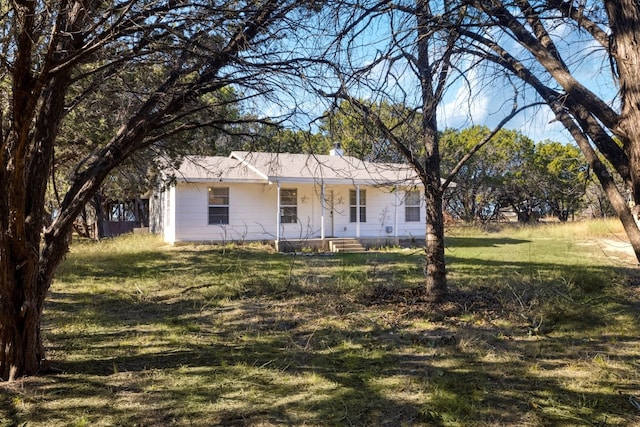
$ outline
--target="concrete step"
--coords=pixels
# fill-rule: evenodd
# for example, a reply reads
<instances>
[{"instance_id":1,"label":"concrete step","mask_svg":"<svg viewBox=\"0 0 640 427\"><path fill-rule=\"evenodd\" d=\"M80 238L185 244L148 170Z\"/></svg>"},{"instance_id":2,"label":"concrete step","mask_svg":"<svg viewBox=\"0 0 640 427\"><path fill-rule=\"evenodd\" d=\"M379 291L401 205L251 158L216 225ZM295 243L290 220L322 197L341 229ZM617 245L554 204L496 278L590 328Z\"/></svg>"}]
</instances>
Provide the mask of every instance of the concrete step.
<instances>
[{"instance_id":1,"label":"concrete step","mask_svg":"<svg viewBox=\"0 0 640 427\"><path fill-rule=\"evenodd\" d=\"M338 240L330 240L329 245L330 251L338 253L359 253L367 251L362 244L356 239L340 239Z\"/></svg>"}]
</instances>

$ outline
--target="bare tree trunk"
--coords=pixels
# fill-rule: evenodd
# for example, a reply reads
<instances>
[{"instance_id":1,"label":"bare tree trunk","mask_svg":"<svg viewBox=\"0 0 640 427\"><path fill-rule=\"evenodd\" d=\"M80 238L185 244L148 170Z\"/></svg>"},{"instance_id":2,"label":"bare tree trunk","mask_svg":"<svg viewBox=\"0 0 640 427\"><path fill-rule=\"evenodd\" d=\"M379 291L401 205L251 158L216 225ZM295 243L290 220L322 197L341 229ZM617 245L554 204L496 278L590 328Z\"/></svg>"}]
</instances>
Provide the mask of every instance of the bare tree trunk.
<instances>
[{"instance_id":1,"label":"bare tree trunk","mask_svg":"<svg viewBox=\"0 0 640 427\"><path fill-rule=\"evenodd\" d=\"M425 162L421 177L425 186L426 218L425 255L425 283L428 299L434 302L442 302L447 295L446 267L444 246L444 224L442 208L442 191L441 186L439 140L437 125L437 106L441 98L437 90L438 85L434 80L429 48L429 41L432 36L429 27L433 18L430 11L429 0L416 0L418 44L418 70L422 95L422 140L425 151Z\"/></svg>"},{"instance_id":2,"label":"bare tree trunk","mask_svg":"<svg viewBox=\"0 0 640 427\"><path fill-rule=\"evenodd\" d=\"M433 302L441 302L445 300L448 293L446 277L445 249L444 232L444 223L442 207L442 198L438 189L429 190L425 189L426 213L425 268L425 280L426 292L429 300Z\"/></svg>"},{"instance_id":3,"label":"bare tree trunk","mask_svg":"<svg viewBox=\"0 0 640 427\"><path fill-rule=\"evenodd\" d=\"M605 4L609 18L610 26L612 30L611 55L614 59L619 76L620 90L622 101L620 120L618 125L621 133L627 137L623 142L625 150L629 158L633 197L636 204L640 206L640 79L640 52L638 48L638 34L640 34L640 4L635 0L606 0Z\"/></svg>"}]
</instances>

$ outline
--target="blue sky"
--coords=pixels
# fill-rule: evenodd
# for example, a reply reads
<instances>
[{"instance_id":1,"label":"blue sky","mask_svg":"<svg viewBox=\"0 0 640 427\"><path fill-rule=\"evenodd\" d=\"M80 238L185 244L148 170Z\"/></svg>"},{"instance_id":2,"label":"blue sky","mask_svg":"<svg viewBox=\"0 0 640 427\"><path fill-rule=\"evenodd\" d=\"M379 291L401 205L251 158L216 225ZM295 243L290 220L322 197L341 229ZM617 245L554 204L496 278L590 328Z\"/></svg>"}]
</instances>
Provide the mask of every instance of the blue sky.
<instances>
[{"instance_id":1,"label":"blue sky","mask_svg":"<svg viewBox=\"0 0 640 427\"><path fill-rule=\"evenodd\" d=\"M474 125L495 126L513 107L514 86L489 69L473 68L464 73L465 84L460 77L451 83L438 109L438 121L440 130L450 127L463 128ZM606 52L589 38L576 33L575 29L559 22L551 34L575 77L604 100L614 104L616 91L613 81ZM366 76L368 85L353 86L354 96L396 102L400 100L409 104L417 105L419 96L415 76L404 61L400 60L390 66L386 61L370 70ZM332 75L309 68L309 81L298 84L292 82L278 98L282 105L274 104L265 110L264 105L256 108L264 114L283 114L289 106L297 105L300 114L291 119L293 126L309 130L309 121L327 109L328 102L305 91L303 86L319 76L326 78L323 83L325 89L336 83ZM548 139L568 143L572 142L568 133L553 117L549 109L544 106L522 112L505 126L520 131L535 141ZM378 53L384 51L389 41L388 30L391 21L388 17L378 19L375 23L369 22L361 30L356 48L347 55L344 51L340 52L343 61L348 60L357 65L371 64ZM290 51L293 55L321 51L325 43L330 40L329 31L324 31L325 37L302 37ZM537 95L516 81L518 106L538 100ZM526 60L530 56L512 40L503 36L502 41L511 53ZM405 24L409 41L414 23L410 20L394 22L396 30ZM383 90L387 94L382 98L375 89Z\"/></svg>"},{"instance_id":2,"label":"blue sky","mask_svg":"<svg viewBox=\"0 0 640 427\"><path fill-rule=\"evenodd\" d=\"M470 124L482 124L491 127L496 125L513 106L513 90L505 80L497 78L493 81L472 69L465 77L473 86L473 96L467 87L462 85L454 86L447 94L441 106L440 113L441 123L445 126L458 127ZM551 34L566 63L576 79L606 102L617 108L617 88L614 82L607 53L602 47L588 37L581 38L585 33L577 34L575 29L564 24L559 24ZM506 127L518 130L536 141L548 139L568 143L573 143L569 133L556 120L548 107L541 107L525 111L508 123ZM519 87L519 106L523 106L529 101L537 99L536 94L530 89ZM529 55L513 41L505 43L511 53L521 58L525 58Z\"/></svg>"}]
</instances>

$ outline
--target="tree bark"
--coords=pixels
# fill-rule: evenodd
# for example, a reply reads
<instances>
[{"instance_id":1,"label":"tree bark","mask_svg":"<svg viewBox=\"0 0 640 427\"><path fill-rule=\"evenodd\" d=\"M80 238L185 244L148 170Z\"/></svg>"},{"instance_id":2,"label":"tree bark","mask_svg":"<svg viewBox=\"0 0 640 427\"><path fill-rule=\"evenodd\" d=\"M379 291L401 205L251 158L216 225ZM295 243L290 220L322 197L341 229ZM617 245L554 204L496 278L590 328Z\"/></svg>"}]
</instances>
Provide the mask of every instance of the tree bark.
<instances>
[{"instance_id":1,"label":"tree bark","mask_svg":"<svg viewBox=\"0 0 640 427\"><path fill-rule=\"evenodd\" d=\"M7 104L11 105L9 131L0 142L0 159L4 167L0 173L0 187L4 189L0 202L0 261L2 272L0 287L0 377L6 380L37 373L41 368L44 355L41 333L41 320L45 298L52 280L52 275L43 273L40 254L41 234L46 222L45 197L48 179L52 167L55 138L64 112L64 96L70 81L70 69L50 74L51 68L60 59L54 51L73 51L76 41L68 35L82 15L79 10L71 9L57 18L61 33L52 37L47 56L48 61L36 72L32 66L34 43L36 2L26 2L15 7L16 59L10 75L12 92Z\"/></svg>"},{"instance_id":2,"label":"tree bark","mask_svg":"<svg viewBox=\"0 0 640 427\"><path fill-rule=\"evenodd\" d=\"M618 124L617 135L624 135L623 146L629 158L633 197L636 205L640 205L640 81L638 77L640 73L640 4L635 0L605 0L605 5L609 19L609 23L611 30L610 54L615 61L619 78L621 101L621 112Z\"/></svg>"},{"instance_id":3,"label":"tree bark","mask_svg":"<svg viewBox=\"0 0 640 427\"><path fill-rule=\"evenodd\" d=\"M429 47L429 42L433 36L429 33L432 17L430 10L429 0L416 0L418 54L417 63L422 99L422 142L425 152L425 161L421 176L425 189L426 215L425 258L425 283L427 295L430 301L437 303L444 301L448 293L446 274L445 247L444 238L444 222L442 208L442 192L440 170L440 157L439 136L437 128L437 106L441 99L438 82L443 84L446 79L446 65L442 65L443 70L434 82L434 70L430 56Z\"/></svg>"},{"instance_id":4,"label":"tree bark","mask_svg":"<svg viewBox=\"0 0 640 427\"><path fill-rule=\"evenodd\" d=\"M17 277L4 284L3 289L7 288L7 284L14 283L11 301L3 298L2 311L2 334L0 342L4 351L0 353L0 377L10 381L20 376L34 374L40 371L44 357L44 351L41 333L41 322L43 306L49 283L43 283L34 267L36 263L32 260L23 265Z\"/></svg>"},{"instance_id":5,"label":"tree bark","mask_svg":"<svg viewBox=\"0 0 640 427\"><path fill-rule=\"evenodd\" d=\"M442 206L442 197L439 189L425 189L426 215L426 223L425 230L426 234L425 245L425 283L426 293L429 301L436 303L442 302L447 299L448 291L446 273L444 228L444 222Z\"/></svg>"}]
</instances>

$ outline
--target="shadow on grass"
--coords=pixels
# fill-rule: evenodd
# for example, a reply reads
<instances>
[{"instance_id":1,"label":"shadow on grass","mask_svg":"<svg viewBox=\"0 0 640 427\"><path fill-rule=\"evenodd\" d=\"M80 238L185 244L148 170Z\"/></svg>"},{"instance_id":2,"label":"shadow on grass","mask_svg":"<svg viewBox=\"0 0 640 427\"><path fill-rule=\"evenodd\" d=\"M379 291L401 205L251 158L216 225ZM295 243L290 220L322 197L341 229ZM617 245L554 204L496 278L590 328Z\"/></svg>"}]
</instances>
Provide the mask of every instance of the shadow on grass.
<instances>
[{"instance_id":1,"label":"shadow on grass","mask_svg":"<svg viewBox=\"0 0 640 427\"><path fill-rule=\"evenodd\" d=\"M465 327L462 336L399 332L397 328L378 328L375 332L330 327L311 331L269 321L270 331L253 332L236 343L229 342L210 344L184 343L180 349L138 354L139 347L118 345L121 355L100 360L62 361L57 365L70 374L57 376L51 389L45 386L47 394L64 396L70 408L88 398L106 401L123 396L134 397L157 408L132 414L123 413L119 416L129 422L139 422L153 412L162 420L175 419L186 420L183 404L190 402L190 416L196 419L209 417L223 425L249 425L253 422L328 425L442 425L454 421L467 425L485 423L516 425L525 422L521 415L533 412L541 425L575 425L579 420L585 424L603 421L606 414L624 417L628 412L625 399L616 392L606 393L567 385L571 374L562 370L567 358L566 349L584 345L573 337L543 338L516 337L498 341L495 328ZM610 341L637 343L637 337L621 335L590 341L588 347L594 356L609 347ZM501 361L499 355L490 356L487 347L469 346L464 340L469 337L484 337L489 347L498 348L501 353L519 355L513 360ZM126 335L94 337L93 345L105 349L118 340L128 341ZM228 407L212 413L194 402L226 402ZM638 355L616 357L617 364L633 364ZM44 419L58 417L57 411L40 410L38 416ZM299 379L316 378L301 390ZM166 386L168 380L158 381L158 376L172 378L169 384L182 383L174 387ZM76 412L83 407L75 407L70 412Z\"/></svg>"},{"instance_id":2,"label":"shadow on grass","mask_svg":"<svg viewBox=\"0 0 640 427\"><path fill-rule=\"evenodd\" d=\"M471 248L494 247L504 245L515 245L527 243L530 243L530 240L509 238L505 237L458 237L448 236L446 239L446 246L449 248Z\"/></svg>"},{"instance_id":3,"label":"shadow on grass","mask_svg":"<svg viewBox=\"0 0 640 427\"><path fill-rule=\"evenodd\" d=\"M225 247L204 246L191 250L183 248L173 251L150 250L144 251L111 253L107 252L82 254L78 253L61 266L56 274L57 279L68 283L85 282L89 278L116 280L134 277L141 278L156 278L160 275L167 274L178 276L183 272L193 276L200 275L222 274L235 271L240 271L247 265L264 265L265 258L283 258L282 254L268 254L259 249L243 248L230 249ZM276 262L272 265L278 269L286 269L286 263Z\"/></svg>"},{"instance_id":4,"label":"shadow on grass","mask_svg":"<svg viewBox=\"0 0 640 427\"><path fill-rule=\"evenodd\" d=\"M571 334L531 336L526 324L497 326L486 320L500 304L499 298L487 304L487 297L479 298L471 309L463 308L463 300L473 306L475 292L459 292L443 313L417 299L402 307L407 312L393 322L383 322L378 317L355 319L353 313L396 308L398 301L342 301L348 306L341 309L318 300L250 300L202 311L193 302L135 301L125 297L96 302L96 317L85 319L87 323L101 326L98 331L50 332L51 352L60 358L51 362L64 373L43 379L38 387L46 402L61 400L51 409L40 406L36 420L62 419L62 414L93 413L107 415L122 424L201 424L204 418L213 425L250 425L262 423L278 425L446 425L453 423L464 425L492 424L513 425L587 425L605 422L607 416L631 420L625 396L638 391L627 384L616 388L614 380L608 392L570 384L576 371L566 370L572 358L581 357L581 363L601 363L609 378L628 376L616 366L634 366L638 353L615 355L615 364L597 360L598 354L611 354L611 345L638 349L638 337L627 333L584 339ZM53 293L50 310L56 314L75 313L91 295ZM435 329L408 328L411 318L454 320ZM316 317L334 319L330 326L315 324ZM137 402L133 412L120 402L125 399ZM464 313L477 316L473 322L460 322ZM295 306L295 312L283 312L285 306ZM97 407L111 401L106 410Z\"/></svg>"},{"instance_id":5,"label":"shadow on grass","mask_svg":"<svg viewBox=\"0 0 640 427\"><path fill-rule=\"evenodd\" d=\"M438 308L426 303L418 287L407 287L403 274L415 274L420 256L368 254L327 260L317 257L295 259L243 249L226 252L205 249L77 257L64 267L47 303L45 333L52 366L60 373L25 380L17 386L0 387L0 426L19 425L271 425L437 426L452 425L629 425L637 419L625 396L639 393L637 367L640 345L637 335L639 298L626 298L607 289L614 275L607 266L568 267L559 263L533 263L449 256L452 277L450 302ZM490 247L526 243L516 239L465 239L467 247ZM99 278L100 287L90 292L82 289L87 277ZM636 271L619 269L616 276L633 278ZM355 275L351 267L367 270Z\"/></svg>"}]
</instances>

